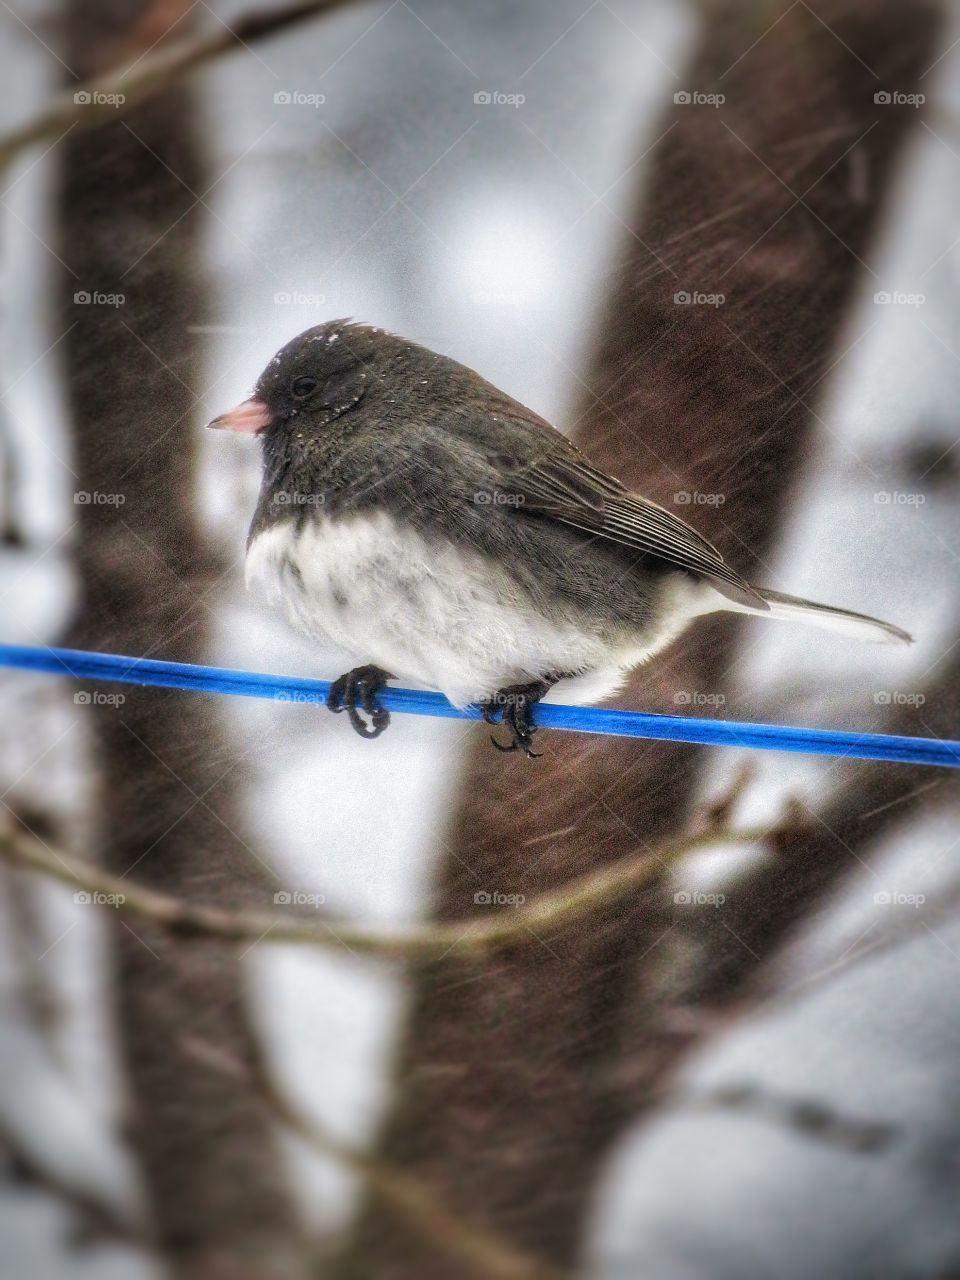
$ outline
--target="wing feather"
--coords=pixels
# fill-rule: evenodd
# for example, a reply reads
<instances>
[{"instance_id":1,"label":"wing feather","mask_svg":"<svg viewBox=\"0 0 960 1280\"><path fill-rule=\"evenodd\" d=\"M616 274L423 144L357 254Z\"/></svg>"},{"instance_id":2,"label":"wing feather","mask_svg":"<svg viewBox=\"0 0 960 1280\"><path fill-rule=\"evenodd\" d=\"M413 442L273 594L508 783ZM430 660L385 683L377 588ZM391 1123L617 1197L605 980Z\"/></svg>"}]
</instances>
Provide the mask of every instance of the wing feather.
<instances>
[{"instance_id":1,"label":"wing feather","mask_svg":"<svg viewBox=\"0 0 960 1280\"><path fill-rule=\"evenodd\" d=\"M509 507L516 519L549 519L708 579L717 589L732 599L762 610L768 607L760 595L724 561L718 550L688 523L665 508L629 490L617 479L596 468L572 442L522 405L504 397L497 400L498 414L447 416L440 425L448 441L456 437L460 465L467 465L475 488L487 485L517 494L523 501Z\"/></svg>"},{"instance_id":2,"label":"wing feather","mask_svg":"<svg viewBox=\"0 0 960 1280\"><path fill-rule=\"evenodd\" d=\"M508 478L525 499L516 509L519 516L538 516L554 520L714 580L716 587L732 598L762 608L764 601L739 574L726 565L718 550L687 522L657 504L627 490L618 480L601 472L575 453L573 445L562 437L566 450L553 450L533 465Z\"/></svg>"}]
</instances>

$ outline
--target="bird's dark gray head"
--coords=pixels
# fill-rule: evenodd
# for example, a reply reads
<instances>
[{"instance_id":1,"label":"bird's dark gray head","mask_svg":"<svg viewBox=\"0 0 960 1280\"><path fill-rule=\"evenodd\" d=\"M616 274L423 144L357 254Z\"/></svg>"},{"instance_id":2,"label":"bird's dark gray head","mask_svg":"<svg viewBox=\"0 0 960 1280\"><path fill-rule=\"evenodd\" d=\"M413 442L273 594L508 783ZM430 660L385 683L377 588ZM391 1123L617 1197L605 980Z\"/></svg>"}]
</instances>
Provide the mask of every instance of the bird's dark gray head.
<instances>
[{"instance_id":1,"label":"bird's dark gray head","mask_svg":"<svg viewBox=\"0 0 960 1280\"><path fill-rule=\"evenodd\" d=\"M391 369L415 349L413 345L380 329L344 320L336 320L308 329L289 342L273 357L258 379L253 396L237 408L213 420L209 426L259 435L308 431L316 433L355 406L372 390L389 378Z\"/></svg>"}]
</instances>

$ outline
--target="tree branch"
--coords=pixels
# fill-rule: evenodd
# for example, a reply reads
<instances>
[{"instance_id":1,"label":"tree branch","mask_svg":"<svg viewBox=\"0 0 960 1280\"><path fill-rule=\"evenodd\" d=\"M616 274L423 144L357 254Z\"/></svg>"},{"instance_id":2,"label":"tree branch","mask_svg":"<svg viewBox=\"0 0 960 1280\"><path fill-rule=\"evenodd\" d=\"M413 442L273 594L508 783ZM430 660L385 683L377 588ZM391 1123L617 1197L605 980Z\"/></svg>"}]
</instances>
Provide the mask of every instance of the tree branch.
<instances>
[{"instance_id":1,"label":"tree branch","mask_svg":"<svg viewBox=\"0 0 960 1280\"><path fill-rule=\"evenodd\" d=\"M39 144L53 141L68 130L88 131L123 118L139 105L171 87L188 72L252 41L278 33L310 17L346 6L354 0L296 0L274 10L252 13L242 16L231 26L221 23L210 33L169 43L149 54L95 78L79 82L71 89L57 96L50 106L32 120L0 137L0 170L12 163L22 151Z\"/></svg>"},{"instance_id":2,"label":"tree branch","mask_svg":"<svg viewBox=\"0 0 960 1280\"><path fill-rule=\"evenodd\" d=\"M688 854L719 844L756 844L776 837L778 828L765 827L738 831L713 828L667 842L654 851L624 858L576 878L517 907L496 912L486 919L474 918L435 923L408 930L372 929L348 923L317 922L242 909L228 909L184 900L108 873L92 863L52 849L29 835L0 833L0 858L53 877L126 914L142 917L178 933L197 933L233 941L249 940L324 946L344 946L353 952L382 959L439 959L452 950L482 952L492 948L535 943L544 930L554 930L610 906L642 886Z\"/></svg>"},{"instance_id":3,"label":"tree branch","mask_svg":"<svg viewBox=\"0 0 960 1280\"><path fill-rule=\"evenodd\" d=\"M560 1273L522 1252L449 1209L427 1184L419 1179L335 1138L317 1120L298 1110L263 1067L255 1073L213 1045L194 1041L189 1048L209 1065L242 1080L259 1095L281 1123L321 1155L341 1165L360 1178L389 1209L400 1215L431 1244L437 1246L445 1253L471 1266L471 1270L492 1280L559 1280Z\"/></svg>"},{"instance_id":4,"label":"tree branch","mask_svg":"<svg viewBox=\"0 0 960 1280\"><path fill-rule=\"evenodd\" d=\"M0 1125L0 1150L8 1167L6 1177L12 1182L52 1197L75 1215L77 1231L86 1240L106 1240L122 1242L149 1249L152 1244L145 1224L137 1219L126 1207L110 1203L96 1190L87 1190L69 1176L57 1169L52 1162L44 1161L7 1125Z\"/></svg>"},{"instance_id":5,"label":"tree branch","mask_svg":"<svg viewBox=\"0 0 960 1280\"><path fill-rule=\"evenodd\" d=\"M776 1093L761 1086L746 1084L722 1086L700 1095L692 1095L678 1099L676 1105L679 1110L705 1112L717 1110L737 1112L781 1126L805 1138L861 1155L873 1155L885 1150L902 1135L897 1125L887 1121L862 1119L844 1114L826 1102Z\"/></svg>"}]
</instances>

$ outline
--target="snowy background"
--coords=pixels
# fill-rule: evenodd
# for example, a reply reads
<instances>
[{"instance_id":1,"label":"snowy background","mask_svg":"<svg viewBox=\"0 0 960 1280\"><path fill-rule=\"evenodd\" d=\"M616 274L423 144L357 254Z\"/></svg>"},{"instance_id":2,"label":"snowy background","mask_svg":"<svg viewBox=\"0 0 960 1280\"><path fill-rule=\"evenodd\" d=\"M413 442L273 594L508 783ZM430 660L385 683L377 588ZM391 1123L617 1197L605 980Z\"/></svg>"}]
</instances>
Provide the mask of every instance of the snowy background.
<instances>
[{"instance_id":1,"label":"snowy background","mask_svg":"<svg viewBox=\"0 0 960 1280\"><path fill-rule=\"evenodd\" d=\"M293 32L223 60L197 80L216 185L206 198L211 326L208 392L196 425L245 396L272 352L302 328L341 315L379 324L462 360L562 427L576 400L590 331L616 263L635 174L623 174L640 124L655 141L658 113L678 88L696 31L696 14L670 3L533 0L526 5L421 3L415 14L402 3L354 6L323 21L321 41ZM725 1034L688 1071L689 1098L619 1145L598 1191L592 1235L595 1277L934 1276L960 1252L958 1090L960 926L931 915L909 946L870 960ZM912 691L951 642L958 583L957 491L912 456L920 430L947 452L958 444L956 306L960 193L960 24L954 24L927 90L936 107L911 137L877 249L820 411L819 449L797 494L766 585L886 616L918 637L910 652L855 647L824 633L755 622L723 687L727 715L752 718L786 689L796 722L868 729L880 723L877 690ZM328 908L349 919L397 923L427 916L448 801L471 725L400 717L375 745L310 709L229 699L221 714L245 754L247 823L279 884L326 895ZM100 921L60 887L38 883L30 897L48 945L33 960L56 991L58 1061L52 1064L20 1014L17 902L0 902L0 1125L69 1183L131 1206L139 1192L113 1128L119 1094L104 987L107 977ZM3 639L55 641L71 611L70 529L74 519L69 430L62 409L50 298L49 205L56 152L27 155L8 176L3 203L3 380L31 537L45 549L0 552ZM255 946L246 959L267 1048L292 1096L335 1133L359 1145L372 1136L384 1103L390 1050L405 1006L402 980L349 955ZM243 590L240 561L258 479L258 449L247 439L204 438L200 496L207 529L235 565L215 590L217 665L330 677L347 668L343 655L302 642ZM91 801L84 711L51 679L1 676L0 788L68 817L80 854ZM907 840L892 838L881 876L864 870L791 953L792 978L819 973L903 907L876 905L878 891L923 894L931 905L955 883L960 844L952 816L932 807ZM68 1213L43 1192L12 1189L0 1194L0 1271L7 1276L142 1279L158 1274L149 1260L121 1246L71 1247ZM771 1118L694 1106L713 1089L746 1082L776 1096L818 1100L846 1115L895 1126L903 1138L871 1156L813 1141ZM7 125L33 116L60 82L47 9L0 13L6 52L1 91ZM308 1221L326 1231L345 1221L356 1191L349 1177L291 1140L285 1149ZM770 754L746 820L772 817L786 795L816 795L830 779L831 764ZM923 307L875 306L878 289L925 294ZM686 883L715 884L724 865L715 855L690 868ZM526 95L522 107L474 104L479 90ZM273 104L280 92L326 95L323 106ZM923 494L922 504L877 501L877 493ZM713 761L704 788L730 764ZM248 6L216 5L224 20Z\"/></svg>"}]
</instances>

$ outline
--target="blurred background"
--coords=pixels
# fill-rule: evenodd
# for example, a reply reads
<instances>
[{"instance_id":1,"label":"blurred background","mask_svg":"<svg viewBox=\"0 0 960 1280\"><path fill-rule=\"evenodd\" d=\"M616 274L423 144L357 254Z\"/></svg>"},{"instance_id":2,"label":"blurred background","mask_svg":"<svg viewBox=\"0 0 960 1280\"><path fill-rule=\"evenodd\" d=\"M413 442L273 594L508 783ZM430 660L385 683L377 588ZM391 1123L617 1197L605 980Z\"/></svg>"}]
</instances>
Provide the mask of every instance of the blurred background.
<instances>
[{"instance_id":1,"label":"blurred background","mask_svg":"<svg viewBox=\"0 0 960 1280\"><path fill-rule=\"evenodd\" d=\"M373 744L317 708L2 672L0 731L0 1268L6 1277L227 1280L495 1277L959 1276L960 894L956 780L942 770L544 734L542 761L496 756L481 725L401 717ZM67 0L3 5L0 430L0 639L329 678L351 666L344 654L299 639L243 587L243 547L259 481L258 446L201 427L247 394L272 352L305 327L342 315L381 325L463 361L569 433L598 464L688 519L753 581L885 617L916 635L910 650L878 649L780 623L706 621L635 678L616 705L685 714L959 738L957 288L960 271L960 16L954 4L898 0L534 0L507 2ZM363 938L417 937L516 905L483 905L481 894L536 898L608 867L613 890L596 904L486 950L455 942L383 958ZM231 941L177 918L182 903L241 918ZM284 945L270 930L291 919L310 921L316 945ZM90 881L57 882L64 866L89 868Z\"/></svg>"}]
</instances>

